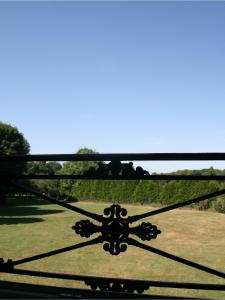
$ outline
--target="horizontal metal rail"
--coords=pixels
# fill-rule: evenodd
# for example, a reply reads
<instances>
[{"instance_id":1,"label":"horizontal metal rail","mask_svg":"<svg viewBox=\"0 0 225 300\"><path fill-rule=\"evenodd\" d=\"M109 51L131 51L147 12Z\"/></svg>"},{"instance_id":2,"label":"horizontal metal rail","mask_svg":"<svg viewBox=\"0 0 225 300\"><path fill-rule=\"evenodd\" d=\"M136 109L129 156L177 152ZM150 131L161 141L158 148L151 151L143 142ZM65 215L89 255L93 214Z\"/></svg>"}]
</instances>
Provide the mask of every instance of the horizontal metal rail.
<instances>
[{"instance_id":1,"label":"horizontal metal rail","mask_svg":"<svg viewBox=\"0 0 225 300\"><path fill-rule=\"evenodd\" d=\"M32 299L30 298L39 299L100 299L137 299L137 294L126 293L114 291L96 291L91 290L74 288L58 287L53 286L39 285L24 283L20 283L5 281L0 281L0 293L2 298L9 299L13 299L17 298L22 299ZM187 300L187 299L194 300L201 300L198 298L188 297L166 296L162 295L146 294L139 295L138 294L138 299L178 299L178 300L182 299Z\"/></svg>"},{"instance_id":2,"label":"horizontal metal rail","mask_svg":"<svg viewBox=\"0 0 225 300\"><path fill-rule=\"evenodd\" d=\"M80 275L68 274L64 274L53 272L45 272L21 269L14 269L10 271L2 271L5 273L10 273L15 274L32 276L39 277L52 278L69 280L82 281L84 282L89 280L106 282L125 283L123 282L132 283L145 283L150 285L150 287L176 288L179 289L191 289L210 290L214 290L225 291L225 284L206 284L198 283L176 282L171 282L146 280L126 279L118 278L102 277L92 276Z\"/></svg>"},{"instance_id":3,"label":"horizontal metal rail","mask_svg":"<svg viewBox=\"0 0 225 300\"><path fill-rule=\"evenodd\" d=\"M213 152L215 153L132 153L120 154L116 153L106 154L47 154L43 154L37 155L39 154L25 155L18 155L0 156L0 162L7 161L15 162L34 161L110 161L114 160L127 161L225 161L225 154L223 151L222 153L218 152L219 153Z\"/></svg>"},{"instance_id":4,"label":"horizontal metal rail","mask_svg":"<svg viewBox=\"0 0 225 300\"><path fill-rule=\"evenodd\" d=\"M15 179L27 179L27 180L31 179L60 180L70 180L68 179L75 180L119 180L163 180L167 181L172 180L183 180L181 181L189 180L193 181L200 180L209 181L207 180L225 181L225 176L223 175L168 175L150 175L149 177L139 176L131 177L127 176L90 176L71 174L56 174L52 175L40 174L28 174L30 175L22 174L7 174L1 175L0 173L0 179L1 181L5 181Z\"/></svg>"}]
</instances>

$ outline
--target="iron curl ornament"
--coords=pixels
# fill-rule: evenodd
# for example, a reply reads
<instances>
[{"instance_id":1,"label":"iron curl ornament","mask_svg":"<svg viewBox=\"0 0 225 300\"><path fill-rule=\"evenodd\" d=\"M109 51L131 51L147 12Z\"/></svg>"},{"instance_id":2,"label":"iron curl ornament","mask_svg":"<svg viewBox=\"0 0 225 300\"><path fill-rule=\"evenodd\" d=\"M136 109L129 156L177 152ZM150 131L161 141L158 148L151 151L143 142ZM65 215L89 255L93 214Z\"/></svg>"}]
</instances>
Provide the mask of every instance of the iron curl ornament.
<instances>
[{"instance_id":1,"label":"iron curl ornament","mask_svg":"<svg viewBox=\"0 0 225 300\"><path fill-rule=\"evenodd\" d=\"M76 222L72 228L76 233L82 237L89 237L96 232L101 234L99 237L102 244L103 242L103 249L108 252L112 255L118 255L122 252L125 252L129 243L130 238L130 234L135 235L139 238L144 241L146 240L149 241L152 239L156 239L161 232L157 227L157 226L150 223L143 222L135 227L130 227L130 220L127 216L127 210L119 205L111 205L113 206L104 209L104 214L102 217L101 225L94 224L88 220L83 220Z\"/></svg>"}]
</instances>

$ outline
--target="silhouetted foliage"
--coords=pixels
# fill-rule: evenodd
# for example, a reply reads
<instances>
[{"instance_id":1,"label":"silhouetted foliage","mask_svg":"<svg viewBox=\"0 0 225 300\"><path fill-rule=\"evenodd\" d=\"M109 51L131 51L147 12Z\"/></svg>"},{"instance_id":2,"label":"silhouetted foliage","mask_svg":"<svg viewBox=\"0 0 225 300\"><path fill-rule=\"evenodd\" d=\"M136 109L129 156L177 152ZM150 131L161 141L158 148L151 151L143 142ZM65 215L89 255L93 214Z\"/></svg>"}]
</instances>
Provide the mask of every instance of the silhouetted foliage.
<instances>
[{"instance_id":1,"label":"silhouetted foliage","mask_svg":"<svg viewBox=\"0 0 225 300\"><path fill-rule=\"evenodd\" d=\"M0 123L0 155L25 155L29 153L30 147L29 143L28 143L21 132L19 132L17 128L9 124L5 124L1 122ZM26 162L16 163L6 163L0 162L0 173L3 174L16 173L20 174L21 173L25 170L26 166ZM0 204L4 204L6 200L6 194L12 192L12 189L9 188L9 186L2 183L0 183Z\"/></svg>"},{"instance_id":2,"label":"silhouetted foliage","mask_svg":"<svg viewBox=\"0 0 225 300\"><path fill-rule=\"evenodd\" d=\"M30 161L32 162L28 162L26 172L29 174L48 174L50 175L55 174L61 170L62 166L60 163L56 162L47 162L43 161L39 162L34 162Z\"/></svg>"}]
</instances>

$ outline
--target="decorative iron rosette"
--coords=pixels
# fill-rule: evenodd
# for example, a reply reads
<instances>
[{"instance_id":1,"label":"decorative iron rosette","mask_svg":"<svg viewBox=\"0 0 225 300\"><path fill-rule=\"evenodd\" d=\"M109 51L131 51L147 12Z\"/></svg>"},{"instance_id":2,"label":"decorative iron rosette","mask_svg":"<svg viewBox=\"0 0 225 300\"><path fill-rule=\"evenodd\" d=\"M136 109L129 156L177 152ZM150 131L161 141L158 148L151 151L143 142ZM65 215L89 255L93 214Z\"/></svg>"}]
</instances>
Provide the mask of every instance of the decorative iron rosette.
<instances>
[{"instance_id":1,"label":"decorative iron rosette","mask_svg":"<svg viewBox=\"0 0 225 300\"><path fill-rule=\"evenodd\" d=\"M129 227L129 218L125 216L127 215L127 210L119 206L121 205L111 205L113 206L104 209L104 214L102 217L102 222L101 226L94 224L88 220L82 220L78 222L72 227L76 233L83 237L89 237L95 233L100 233L101 242L103 243L103 249L108 252L112 255L117 255L121 253L126 251L129 240L129 234L135 235L141 239L149 241L152 239L156 239L158 234L162 233L157 227L157 226L150 223L144 222L139 225L135 227Z\"/></svg>"}]
</instances>

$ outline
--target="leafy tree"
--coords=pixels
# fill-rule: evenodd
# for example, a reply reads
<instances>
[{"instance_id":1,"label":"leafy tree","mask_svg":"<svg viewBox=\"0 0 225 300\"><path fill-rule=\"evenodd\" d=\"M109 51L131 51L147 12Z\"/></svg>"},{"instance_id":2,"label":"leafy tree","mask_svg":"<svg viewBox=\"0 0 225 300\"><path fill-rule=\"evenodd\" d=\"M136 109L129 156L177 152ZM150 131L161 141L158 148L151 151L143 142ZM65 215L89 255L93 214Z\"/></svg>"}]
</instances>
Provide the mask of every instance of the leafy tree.
<instances>
[{"instance_id":1,"label":"leafy tree","mask_svg":"<svg viewBox=\"0 0 225 300\"><path fill-rule=\"evenodd\" d=\"M60 163L56 162L45 162L40 161L42 162L28 162L27 167L27 173L30 174L42 174L51 175L55 174L61 170L62 166Z\"/></svg>"},{"instance_id":2,"label":"leafy tree","mask_svg":"<svg viewBox=\"0 0 225 300\"><path fill-rule=\"evenodd\" d=\"M89 197L89 195L93 189L94 186L94 182L90 180L61 180L60 183L60 193L64 198L71 197L72 197L76 199L79 195L79 199L83 199ZM98 168L98 163L89 161L75 162L71 161L73 162L65 162L62 167L60 171L61 174L75 174L79 175L84 173L84 171L89 169L91 167ZM82 148L78 150L77 154L93 154L98 153L93 150L88 148Z\"/></svg>"},{"instance_id":3,"label":"leafy tree","mask_svg":"<svg viewBox=\"0 0 225 300\"><path fill-rule=\"evenodd\" d=\"M49 162L47 163L48 173L49 175L54 174L55 174L61 170L62 169L62 165L60 163L56 162Z\"/></svg>"},{"instance_id":4,"label":"leafy tree","mask_svg":"<svg viewBox=\"0 0 225 300\"><path fill-rule=\"evenodd\" d=\"M9 124L7 124L0 122L0 155L24 155L28 154L30 150L30 146L29 144L21 132L19 132L17 128L12 126Z\"/></svg>"},{"instance_id":5,"label":"leafy tree","mask_svg":"<svg viewBox=\"0 0 225 300\"><path fill-rule=\"evenodd\" d=\"M30 145L24 137L22 133L18 131L16 127L0 122L0 155L24 155L28 154L30 149ZM21 174L25 170L26 164L25 162L18 163L8 162L0 162L0 174L3 175L13 173ZM7 186L2 183L0 186L0 204L4 204L6 200L6 194L12 191Z\"/></svg>"}]
</instances>

